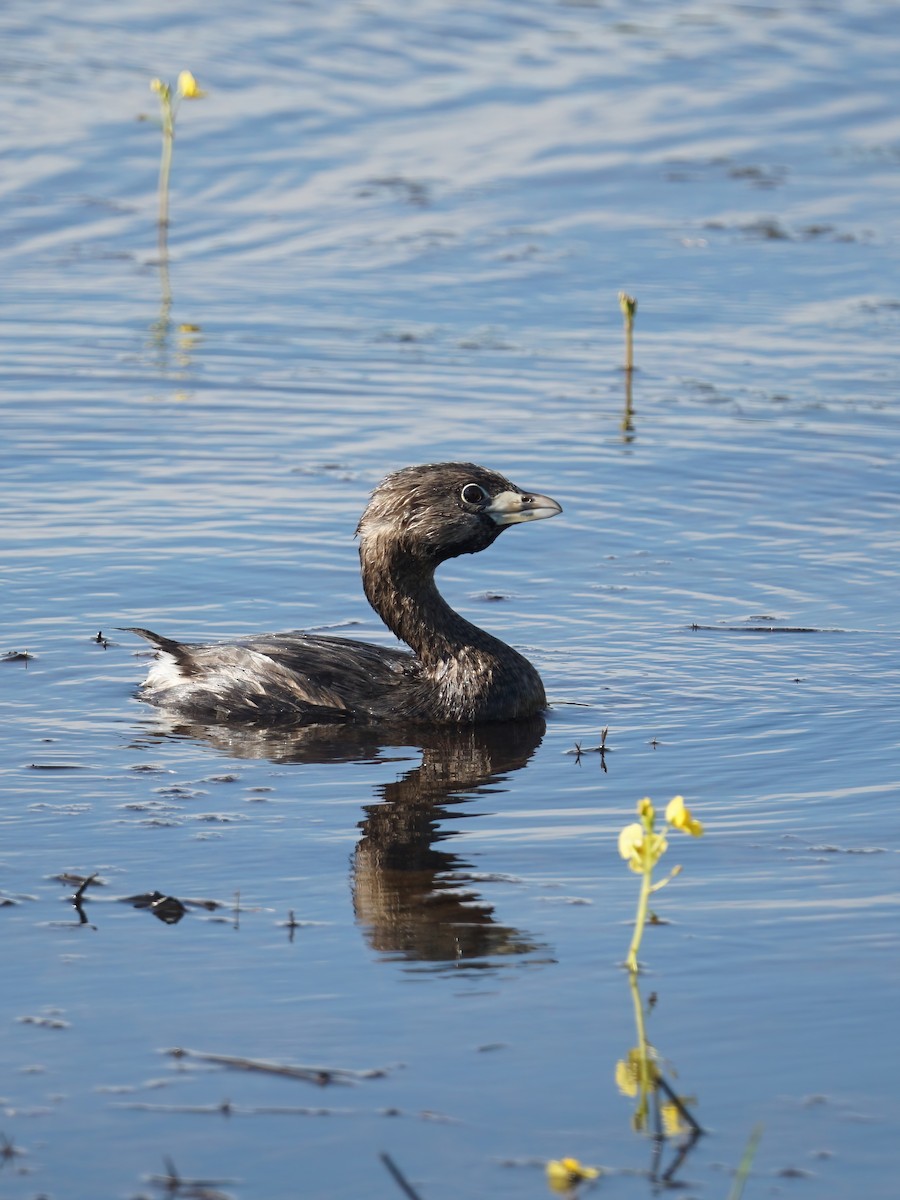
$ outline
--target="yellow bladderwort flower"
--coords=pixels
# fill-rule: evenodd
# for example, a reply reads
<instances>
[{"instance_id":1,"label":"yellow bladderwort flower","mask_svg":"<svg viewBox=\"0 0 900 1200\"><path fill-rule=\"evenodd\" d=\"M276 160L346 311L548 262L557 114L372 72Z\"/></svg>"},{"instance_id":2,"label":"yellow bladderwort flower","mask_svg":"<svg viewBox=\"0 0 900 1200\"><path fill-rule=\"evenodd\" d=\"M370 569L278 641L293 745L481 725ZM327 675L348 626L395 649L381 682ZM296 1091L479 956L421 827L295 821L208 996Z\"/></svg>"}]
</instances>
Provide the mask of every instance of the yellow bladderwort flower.
<instances>
[{"instance_id":1,"label":"yellow bladderwort flower","mask_svg":"<svg viewBox=\"0 0 900 1200\"><path fill-rule=\"evenodd\" d=\"M641 853L643 846L644 830L642 824L634 823L623 828L619 835L618 842L619 855L630 864L631 870L642 871Z\"/></svg>"},{"instance_id":2,"label":"yellow bladderwort flower","mask_svg":"<svg viewBox=\"0 0 900 1200\"><path fill-rule=\"evenodd\" d=\"M644 873L648 866L653 867L667 848L667 841L664 834L648 833L644 825L636 823L627 826L620 832L618 844L620 856L627 861L630 869L640 874Z\"/></svg>"},{"instance_id":3,"label":"yellow bladderwort flower","mask_svg":"<svg viewBox=\"0 0 900 1200\"><path fill-rule=\"evenodd\" d=\"M205 97L207 93L200 89L191 71L183 70L179 75L174 96L170 85L158 78L152 79L149 86L159 96L161 113L162 149L159 179L159 215L158 220L160 257L165 260L167 253L167 233L169 221L168 209L169 201L169 184L176 119L180 103L184 99L194 100Z\"/></svg>"},{"instance_id":4,"label":"yellow bladderwort flower","mask_svg":"<svg viewBox=\"0 0 900 1200\"><path fill-rule=\"evenodd\" d=\"M183 98L188 99L197 99L205 97L207 93L200 89L194 76L189 70L182 70L179 75L178 80L178 91Z\"/></svg>"},{"instance_id":5,"label":"yellow bladderwort flower","mask_svg":"<svg viewBox=\"0 0 900 1200\"><path fill-rule=\"evenodd\" d=\"M692 814L685 804L683 797L678 795L668 805L666 811L666 821L674 827L696 837L703 836L703 826L701 822L693 818Z\"/></svg>"},{"instance_id":6,"label":"yellow bladderwort flower","mask_svg":"<svg viewBox=\"0 0 900 1200\"><path fill-rule=\"evenodd\" d=\"M597 1179L601 1173L599 1168L584 1166L577 1159L570 1157L559 1160L552 1160L547 1163L546 1172L548 1183L551 1190L558 1193L568 1193L581 1181Z\"/></svg>"},{"instance_id":7,"label":"yellow bladderwort flower","mask_svg":"<svg viewBox=\"0 0 900 1200\"><path fill-rule=\"evenodd\" d=\"M637 811L640 820L623 828L618 837L618 852L627 863L630 869L642 877L641 888L632 939L626 959L627 968L635 974L638 969L637 954L648 917L648 903L650 895L663 887L680 872L680 867L675 867L666 878L653 883L653 870L668 847L665 830L656 832L656 813L651 800L646 797L638 802ZM703 832L702 823L693 817L681 796L677 796L667 805L665 817L668 825L698 838Z\"/></svg>"}]
</instances>

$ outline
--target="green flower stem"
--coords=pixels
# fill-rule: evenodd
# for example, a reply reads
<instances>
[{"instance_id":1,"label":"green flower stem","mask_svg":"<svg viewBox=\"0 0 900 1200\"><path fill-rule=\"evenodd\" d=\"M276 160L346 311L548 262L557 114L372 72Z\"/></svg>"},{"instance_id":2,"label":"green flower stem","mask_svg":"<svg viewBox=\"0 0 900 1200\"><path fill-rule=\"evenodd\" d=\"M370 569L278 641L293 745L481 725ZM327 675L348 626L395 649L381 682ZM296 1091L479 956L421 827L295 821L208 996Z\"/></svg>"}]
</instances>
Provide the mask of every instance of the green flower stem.
<instances>
[{"instance_id":1,"label":"green flower stem","mask_svg":"<svg viewBox=\"0 0 900 1200\"><path fill-rule=\"evenodd\" d=\"M158 218L160 246L163 250L166 244L169 221L169 185L173 151L175 115L170 94L167 87L160 95L162 115L162 148L159 179L159 214Z\"/></svg>"},{"instance_id":2,"label":"green flower stem","mask_svg":"<svg viewBox=\"0 0 900 1200\"><path fill-rule=\"evenodd\" d=\"M634 320L637 309L637 299L621 291L618 296L620 308L624 318L625 326L625 357L624 370L630 374L633 370L633 330Z\"/></svg>"},{"instance_id":3,"label":"green flower stem","mask_svg":"<svg viewBox=\"0 0 900 1200\"><path fill-rule=\"evenodd\" d=\"M161 115L162 149L159 179L159 213L158 218L160 255L164 258L167 252L167 236L169 221L169 188L176 118L181 101L185 99L201 99L207 94L198 87L193 74L188 70L181 70L174 93L171 85L158 78L153 78L149 88L159 96Z\"/></svg>"},{"instance_id":4,"label":"green flower stem","mask_svg":"<svg viewBox=\"0 0 900 1200\"><path fill-rule=\"evenodd\" d=\"M752 1131L745 1151L736 1173L732 1188L729 1193L728 1200L741 1200L745 1184L763 1132L763 1125L756 1125Z\"/></svg>"},{"instance_id":5,"label":"green flower stem","mask_svg":"<svg viewBox=\"0 0 900 1200\"><path fill-rule=\"evenodd\" d=\"M649 861L645 863L641 882L641 886L633 934L626 960L626 965L633 974L639 971L637 956L647 918L649 899L651 893L653 864Z\"/></svg>"}]
</instances>

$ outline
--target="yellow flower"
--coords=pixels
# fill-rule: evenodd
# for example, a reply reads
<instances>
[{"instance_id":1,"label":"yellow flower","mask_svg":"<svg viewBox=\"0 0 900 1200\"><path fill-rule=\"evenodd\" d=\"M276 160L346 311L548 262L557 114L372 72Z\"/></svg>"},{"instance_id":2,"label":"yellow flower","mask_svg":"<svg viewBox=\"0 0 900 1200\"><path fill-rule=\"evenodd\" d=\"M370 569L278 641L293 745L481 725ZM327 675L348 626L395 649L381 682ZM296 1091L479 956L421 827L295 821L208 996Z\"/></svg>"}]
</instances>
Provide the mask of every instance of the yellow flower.
<instances>
[{"instance_id":1,"label":"yellow flower","mask_svg":"<svg viewBox=\"0 0 900 1200\"><path fill-rule=\"evenodd\" d=\"M644 831L642 825L634 823L623 828L619 835L618 842L618 848L620 856L627 861L633 859L639 855L643 845Z\"/></svg>"},{"instance_id":2,"label":"yellow flower","mask_svg":"<svg viewBox=\"0 0 900 1200\"><path fill-rule=\"evenodd\" d=\"M149 87L151 91L161 94L167 90L167 86L158 77L151 80Z\"/></svg>"},{"instance_id":3,"label":"yellow flower","mask_svg":"<svg viewBox=\"0 0 900 1200\"><path fill-rule=\"evenodd\" d=\"M655 816L655 811L651 801L647 796L638 802L637 809L638 815L642 818L646 818L652 821Z\"/></svg>"},{"instance_id":4,"label":"yellow flower","mask_svg":"<svg viewBox=\"0 0 900 1200\"><path fill-rule=\"evenodd\" d=\"M647 867L655 865L668 846L664 834L653 834L647 835L642 825L637 822L627 826L619 833L618 846L620 856L627 861L630 869L638 873L643 873Z\"/></svg>"},{"instance_id":5,"label":"yellow flower","mask_svg":"<svg viewBox=\"0 0 900 1200\"><path fill-rule=\"evenodd\" d=\"M197 99L202 98L208 94L200 89L195 78L191 72L187 70L183 70L179 75L178 80L178 91L184 99Z\"/></svg>"},{"instance_id":6,"label":"yellow flower","mask_svg":"<svg viewBox=\"0 0 900 1200\"><path fill-rule=\"evenodd\" d=\"M681 830L697 838L703 834L703 824L694 818L686 805L682 796L676 796L668 805L666 811L666 819L673 827Z\"/></svg>"},{"instance_id":7,"label":"yellow flower","mask_svg":"<svg viewBox=\"0 0 900 1200\"><path fill-rule=\"evenodd\" d=\"M552 1160L547 1163L546 1170L548 1183L551 1190L558 1193L567 1193L583 1180L590 1180L598 1178L600 1174L599 1168L584 1166L576 1158L568 1157L560 1160Z\"/></svg>"}]
</instances>

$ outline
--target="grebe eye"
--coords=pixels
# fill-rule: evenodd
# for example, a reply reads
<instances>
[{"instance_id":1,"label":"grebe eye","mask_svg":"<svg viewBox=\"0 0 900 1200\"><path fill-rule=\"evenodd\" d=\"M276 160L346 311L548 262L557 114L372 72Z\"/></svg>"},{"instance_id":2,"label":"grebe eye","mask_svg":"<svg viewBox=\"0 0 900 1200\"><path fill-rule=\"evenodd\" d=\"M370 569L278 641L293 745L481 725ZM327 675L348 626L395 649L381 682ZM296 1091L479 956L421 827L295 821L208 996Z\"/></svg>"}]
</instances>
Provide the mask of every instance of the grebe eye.
<instances>
[{"instance_id":1,"label":"grebe eye","mask_svg":"<svg viewBox=\"0 0 900 1200\"><path fill-rule=\"evenodd\" d=\"M478 485L470 483L463 487L460 496L464 503L469 504L478 504L483 502L487 497L483 489Z\"/></svg>"}]
</instances>

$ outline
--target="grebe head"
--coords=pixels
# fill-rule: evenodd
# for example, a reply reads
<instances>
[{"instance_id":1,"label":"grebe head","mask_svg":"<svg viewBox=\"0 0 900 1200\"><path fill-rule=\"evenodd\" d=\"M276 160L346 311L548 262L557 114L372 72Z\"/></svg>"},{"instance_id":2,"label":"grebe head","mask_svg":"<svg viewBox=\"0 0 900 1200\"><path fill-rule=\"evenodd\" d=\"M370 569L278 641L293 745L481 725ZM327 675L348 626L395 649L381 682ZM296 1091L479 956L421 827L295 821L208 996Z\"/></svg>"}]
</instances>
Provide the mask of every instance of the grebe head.
<instances>
[{"instance_id":1,"label":"grebe head","mask_svg":"<svg viewBox=\"0 0 900 1200\"><path fill-rule=\"evenodd\" d=\"M524 491L500 474L470 463L441 463L406 468L389 475L374 492L356 530L363 546L377 542L434 566L447 559L485 549L510 525L549 518L562 512L561 506L548 496Z\"/></svg>"}]
</instances>

